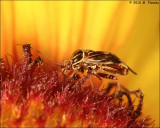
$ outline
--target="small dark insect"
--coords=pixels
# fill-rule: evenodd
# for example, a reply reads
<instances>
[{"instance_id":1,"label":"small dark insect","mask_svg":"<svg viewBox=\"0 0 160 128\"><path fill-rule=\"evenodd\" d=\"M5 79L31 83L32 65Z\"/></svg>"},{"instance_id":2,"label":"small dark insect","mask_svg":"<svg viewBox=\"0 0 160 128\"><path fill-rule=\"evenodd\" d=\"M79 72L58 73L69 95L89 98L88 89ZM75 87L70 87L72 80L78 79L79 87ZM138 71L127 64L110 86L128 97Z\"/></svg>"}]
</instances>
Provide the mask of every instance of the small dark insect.
<instances>
[{"instance_id":1,"label":"small dark insect","mask_svg":"<svg viewBox=\"0 0 160 128\"><path fill-rule=\"evenodd\" d=\"M30 46L32 45L29 43L25 43L27 44L17 44L15 45L19 45L23 47L23 52L24 56L23 54L24 66L23 64L24 68L23 68L25 72L26 69L28 68L26 68L29 63L30 65L33 59L34 61L36 55L37 58L38 57L40 56L41 59L43 59L43 65L45 65L45 70L50 70L51 72L54 68L54 64L57 62L55 62L48 56L44 53L39 51L39 50L36 49Z\"/></svg>"},{"instance_id":2,"label":"small dark insect","mask_svg":"<svg viewBox=\"0 0 160 128\"><path fill-rule=\"evenodd\" d=\"M26 69L29 63L30 64L32 61L32 56L31 49L31 45L29 44L24 44L23 47L24 56L23 65L23 69L22 69L24 73Z\"/></svg>"},{"instance_id":3,"label":"small dark insect","mask_svg":"<svg viewBox=\"0 0 160 128\"><path fill-rule=\"evenodd\" d=\"M83 81L89 78L91 77L89 76L95 76L99 78L100 79L102 78L111 79L115 80L120 90L121 88L119 84L115 75L117 74L120 75L127 75L129 70L130 71L136 75L137 73L135 72L130 68L122 61L116 56L114 54L107 52L99 51L87 50L77 49L72 55L69 61L64 61L64 63L60 65L63 70L63 72L70 70L75 74L77 71L82 73L82 74L86 71L87 71L87 75L84 79ZM92 82L91 83L92 85Z\"/></svg>"}]
</instances>

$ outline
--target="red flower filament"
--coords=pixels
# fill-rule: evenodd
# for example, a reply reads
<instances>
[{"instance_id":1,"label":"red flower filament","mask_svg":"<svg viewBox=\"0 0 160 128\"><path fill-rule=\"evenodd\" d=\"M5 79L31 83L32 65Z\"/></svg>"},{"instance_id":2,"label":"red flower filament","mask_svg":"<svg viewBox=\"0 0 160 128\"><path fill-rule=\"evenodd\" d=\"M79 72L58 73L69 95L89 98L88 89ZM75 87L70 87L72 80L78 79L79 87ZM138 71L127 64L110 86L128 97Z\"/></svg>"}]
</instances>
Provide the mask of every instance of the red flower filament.
<instances>
[{"instance_id":1,"label":"red flower filament","mask_svg":"<svg viewBox=\"0 0 160 128\"><path fill-rule=\"evenodd\" d=\"M94 90L89 86L84 86L80 85L75 88L74 89L74 85L81 79L76 79L63 76L62 72L55 68L50 71L46 71L44 66L42 66L42 59L39 57L32 60L32 55L30 49L30 45L23 45L24 53L23 60L19 60L19 61L12 65L2 59L0 67L1 73L0 75L1 79L1 127L21 127L25 126L36 127L148 127L153 126L153 121L148 117L143 117L141 114L143 102L143 95L141 91L142 90L138 90L139 96L135 99L138 100L138 105L135 105L129 93L125 92L119 92L116 99L114 96L114 93L110 93L114 84L109 84L107 88L102 91ZM128 99L124 101L122 97L126 97Z\"/></svg>"}]
</instances>

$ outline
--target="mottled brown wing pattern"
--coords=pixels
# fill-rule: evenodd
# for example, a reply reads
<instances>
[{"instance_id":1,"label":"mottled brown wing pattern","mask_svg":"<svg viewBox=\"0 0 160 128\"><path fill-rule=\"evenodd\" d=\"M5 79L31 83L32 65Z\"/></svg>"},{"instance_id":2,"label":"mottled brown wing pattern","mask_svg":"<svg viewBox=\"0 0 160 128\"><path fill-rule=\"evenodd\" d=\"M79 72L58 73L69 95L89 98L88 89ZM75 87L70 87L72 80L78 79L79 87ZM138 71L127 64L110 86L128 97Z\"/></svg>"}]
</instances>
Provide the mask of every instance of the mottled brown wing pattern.
<instances>
[{"instance_id":1,"label":"mottled brown wing pattern","mask_svg":"<svg viewBox=\"0 0 160 128\"><path fill-rule=\"evenodd\" d=\"M121 63L120 59L113 54L108 52L96 51L86 50L85 53L85 59L84 57L85 61L85 62L92 63L98 63L109 64L113 64L111 63L116 64Z\"/></svg>"},{"instance_id":2,"label":"mottled brown wing pattern","mask_svg":"<svg viewBox=\"0 0 160 128\"><path fill-rule=\"evenodd\" d=\"M123 62L116 56L113 54L109 52L97 51L90 50L86 50L85 53L84 62L86 63L90 63L98 65L100 68L101 69L105 71L107 71L114 74L126 75L128 74L128 70L130 70L132 73L137 74Z\"/></svg>"}]
</instances>

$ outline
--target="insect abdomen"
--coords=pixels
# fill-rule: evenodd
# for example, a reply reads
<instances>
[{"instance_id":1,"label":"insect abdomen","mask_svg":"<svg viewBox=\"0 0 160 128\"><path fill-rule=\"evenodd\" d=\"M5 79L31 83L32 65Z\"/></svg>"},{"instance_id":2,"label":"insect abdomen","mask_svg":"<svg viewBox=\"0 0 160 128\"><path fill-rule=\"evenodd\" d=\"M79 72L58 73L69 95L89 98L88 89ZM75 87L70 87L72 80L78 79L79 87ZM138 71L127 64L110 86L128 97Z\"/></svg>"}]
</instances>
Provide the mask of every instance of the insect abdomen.
<instances>
[{"instance_id":1,"label":"insect abdomen","mask_svg":"<svg viewBox=\"0 0 160 128\"><path fill-rule=\"evenodd\" d=\"M101 69L108 72L115 74L123 75L127 75L128 73L128 67L126 67L121 64L102 64Z\"/></svg>"}]
</instances>

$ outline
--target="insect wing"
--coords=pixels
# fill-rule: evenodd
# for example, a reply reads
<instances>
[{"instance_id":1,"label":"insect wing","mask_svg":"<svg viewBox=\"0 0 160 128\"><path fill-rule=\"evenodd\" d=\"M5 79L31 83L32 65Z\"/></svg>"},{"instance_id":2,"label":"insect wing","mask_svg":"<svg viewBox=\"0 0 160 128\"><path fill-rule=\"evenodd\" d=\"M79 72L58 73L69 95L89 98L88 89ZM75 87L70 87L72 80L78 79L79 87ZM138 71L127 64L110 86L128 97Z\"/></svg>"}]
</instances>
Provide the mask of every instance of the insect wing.
<instances>
[{"instance_id":1,"label":"insect wing","mask_svg":"<svg viewBox=\"0 0 160 128\"><path fill-rule=\"evenodd\" d=\"M121 74L123 75L128 73L128 69L129 70L134 74L136 75L137 73L135 72L123 62L116 56L113 54L109 52L98 51L86 50L85 53L85 63L100 65L105 69L103 70L106 70L115 74Z\"/></svg>"},{"instance_id":2,"label":"insect wing","mask_svg":"<svg viewBox=\"0 0 160 128\"><path fill-rule=\"evenodd\" d=\"M85 62L88 63L94 63L99 64L97 63L110 64L114 64L121 63L120 59L114 55L108 52L99 51L95 51L87 50L85 52Z\"/></svg>"}]
</instances>

